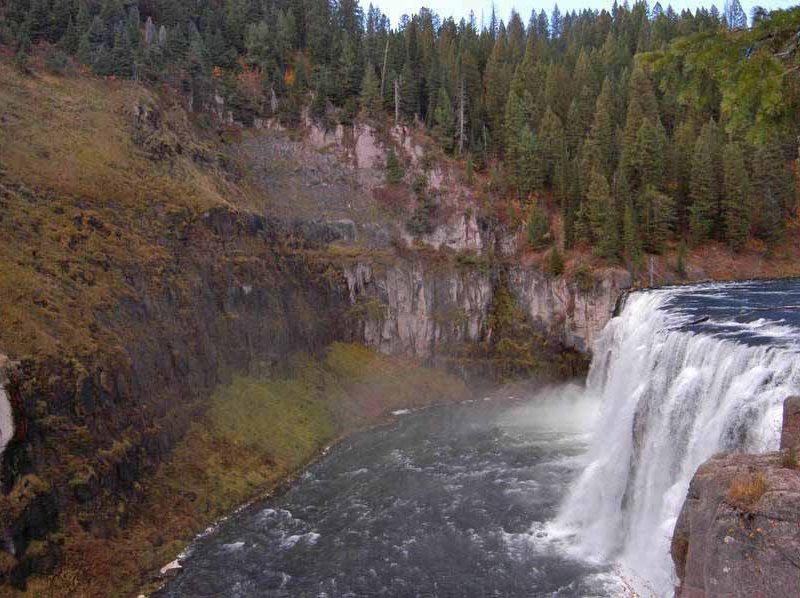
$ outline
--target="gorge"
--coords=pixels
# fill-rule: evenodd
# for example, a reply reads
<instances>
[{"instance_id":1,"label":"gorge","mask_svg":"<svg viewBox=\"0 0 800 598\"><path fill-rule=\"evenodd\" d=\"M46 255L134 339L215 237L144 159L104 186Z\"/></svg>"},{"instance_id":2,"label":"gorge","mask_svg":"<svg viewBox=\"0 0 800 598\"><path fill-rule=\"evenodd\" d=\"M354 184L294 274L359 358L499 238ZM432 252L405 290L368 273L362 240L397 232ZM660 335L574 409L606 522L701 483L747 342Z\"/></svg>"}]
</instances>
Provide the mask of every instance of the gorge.
<instances>
[{"instance_id":1,"label":"gorge","mask_svg":"<svg viewBox=\"0 0 800 598\"><path fill-rule=\"evenodd\" d=\"M192 544L180 562L186 568L157 595L188 596L209 588L234 596L323 594L342 595L400 594L411 590L449 595L602 596L670 596L678 580L669 554L674 530L695 470L717 453L763 453L779 449L784 398L800 391L800 367L797 361L800 281L786 280L688 286L631 293L600 335L586 385L502 389L474 403L405 416L390 427L363 434L337 447L280 498L252 506ZM787 595L800 579L790 562L761 561L746 584L761 595ZM755 558L729 549L732 541L693 535L685 541L704 544L704 559L713 560L726 546L729 550L711 575L724 574L727 588L744 582L736 564ZM768 505L752 512L734 504L723 486L720 500L729 502L733 519L760 512L764 545L780 539L787 547L800 539L795 529L790 543L774 527L785 516ZM786 488L766 487L763 494L785 496Z\"/></svg>"}]
</instances>

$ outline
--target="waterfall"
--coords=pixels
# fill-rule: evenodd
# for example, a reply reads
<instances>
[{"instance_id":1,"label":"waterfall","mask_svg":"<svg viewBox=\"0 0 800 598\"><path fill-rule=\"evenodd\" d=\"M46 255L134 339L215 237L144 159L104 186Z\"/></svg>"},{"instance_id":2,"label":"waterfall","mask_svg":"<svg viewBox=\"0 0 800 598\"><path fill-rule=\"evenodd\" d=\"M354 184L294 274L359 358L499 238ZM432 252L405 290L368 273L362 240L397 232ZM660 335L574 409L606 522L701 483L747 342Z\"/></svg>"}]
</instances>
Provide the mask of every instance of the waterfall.
<instances>
[{"instance_id":1,"label":"waterfall","mask_svg":"<svg viewBox=\"0 0 800 598\"><path fill-rule=\"evenodd\" d=\"M13 413L11 405L3 385L7 382L3 366L7 360L4 355L0 354L0 466L2 463L2 458L6 447L12 438L14 433L14 424Z\"/></svg>"},{"instance_id":2,"label":"waterfall","mask_svg":"<svg viewBox=\"0 0 800 598\"><path fill-rule=\"evenodd\" d=\"M800 336L796 328L787 327L784 320L772 321L745 317L746 291L734 284L698 287L708 298L728 306L723 318L715 312L697 321L697 310L681 309L679 298L695 297L693 289L679 287L630 294L620 315L610 321L597 342L585 392L600 401L602 410L585 461L585 468L572 487L549 531L552 536L564 539L571 551L581 558L617 562L625 573L658 597L671 595L675 575L669 553L672 531L695 470L708 458L720 451L762 452L778 449L783 400L800 389L800 358L791 340ZM791 342L766 342L769 335Z\"/></svg>"},{"instance_id":3,"label":"waterfall","mask_svg":"<svg viewBox=\"0 0 800 598\"><path fill-rule=\"evenodd\" d=\"M13 436L14 432L14 426L12 408L5 391L0 383L0 464L2 464L2 457L6 447Z\"/></svg>"}]
</instances>

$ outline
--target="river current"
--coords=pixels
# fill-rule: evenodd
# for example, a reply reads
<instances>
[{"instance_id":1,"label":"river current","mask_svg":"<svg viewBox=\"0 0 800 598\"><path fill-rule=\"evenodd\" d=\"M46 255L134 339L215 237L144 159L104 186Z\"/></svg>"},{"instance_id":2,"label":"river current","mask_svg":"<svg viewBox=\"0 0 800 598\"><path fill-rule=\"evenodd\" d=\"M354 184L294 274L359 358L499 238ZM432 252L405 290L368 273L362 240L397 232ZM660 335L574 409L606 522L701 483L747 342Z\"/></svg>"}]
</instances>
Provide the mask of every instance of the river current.
<instances>
[{"instance_id":1,"label":"river current","mask_svg":"<svg viewBox=\"0 0 800 598\"><path fill-rule=\"evenodd\" d=\"M512 597L671 596L675 575L669 554L670 537L693 474L701 463L719 451L764 452L778 447L783 399L800 391L800 280L781 280L687 286L632 293L598 339L586 384L554 387L531 393L505 391L465 404L398 415L396 423L356 435L332 450L282 496L250 507L194 542L182 560L184 570L161 591L162 596L407 596Z\"/></svg>"},{"instance_id":2,"label":"river current","mask_svg":"<svg viewBox=\"0 0 800 598\"><path fill-rule=\"evenodd\" d=\"M430 596L451 597L518 596L612 596L621 588L607 566L589 564L554 551L544 537L538 544L530 529L553 518L580 466L579 456L587 449L587 431L597 414L596 403L585 399L579 386L568 386L534 396L501 395L468 403L399 415L395 423L356 435L332 449L329 455L314 466L283 496L246 509L194 544L184 562L185 570L163 590L162 596Z\"/></svg>"}]
</instances>

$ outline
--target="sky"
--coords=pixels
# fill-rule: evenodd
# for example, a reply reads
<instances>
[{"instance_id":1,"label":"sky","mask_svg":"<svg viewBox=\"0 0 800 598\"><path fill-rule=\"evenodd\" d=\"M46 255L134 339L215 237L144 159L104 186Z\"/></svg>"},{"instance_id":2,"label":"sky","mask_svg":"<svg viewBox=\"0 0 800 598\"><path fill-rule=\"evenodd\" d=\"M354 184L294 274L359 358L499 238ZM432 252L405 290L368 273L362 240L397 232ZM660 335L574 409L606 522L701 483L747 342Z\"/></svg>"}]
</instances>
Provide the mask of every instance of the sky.
<instances>
[{"instance_id":1,"label":"sky","mask_svg":"<svg viewBox=\"0 0 800 598\"><path fill-rule=\"evenodd\" d=\"M444 18L452 15L457 21L462 17L467 17L472 10L480 25L482 13L487 23L491 12L492 0L371 0L376 5L390 18L392 26L396 26L403 14L410 14L417 11L420 6L426 6ZM536 8L537 12L543 8L549 15L552 11L554 0L493 0L498 17L506 21L512 9L516 9L526 24L532 9ZM574 10L578 11L587 7L595 9L610 8L613 4L613 0L558 0L558 6L562 13ZM678 12L685 8L694 9L701 6L709 7L715 3L721 11L725 0L659 0L665 9L669 3ZM739 0L748 16L752 7L758 5L767 8L786 8L800 4L800 0ZM362 0L362 4L365 8L369 5L370 0ZM656 0L648 0L652 6Z\"/></svg>"}]
</instances>

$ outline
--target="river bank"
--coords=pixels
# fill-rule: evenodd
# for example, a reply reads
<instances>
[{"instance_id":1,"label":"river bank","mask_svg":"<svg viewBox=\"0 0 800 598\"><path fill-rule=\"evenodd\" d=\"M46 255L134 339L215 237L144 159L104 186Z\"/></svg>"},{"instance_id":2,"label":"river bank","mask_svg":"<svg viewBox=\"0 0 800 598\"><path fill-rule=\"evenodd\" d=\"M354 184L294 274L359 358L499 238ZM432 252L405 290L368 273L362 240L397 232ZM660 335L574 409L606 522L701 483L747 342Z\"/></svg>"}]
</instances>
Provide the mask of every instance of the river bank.
<instances>
[{"instance_id":1,"label":"river bank","mask_svg":"<svg viewBox=\"0 0 800 598\"><path fill-rule=\"evenodd\" d=\"M96 596L131 595L156 588L161 582L157 570L177 556L195 535L244 503L278 489L297 472L313 461L324 447L354 431L378 422L393 410L464 400L470 394L463 382L448 373L421 367L412 360L384 356L359 345L334 343L317 359L302 354L294 357L285 373L270 379L239 376L212 394L208 411L191 423L188 432L154 474L137 481L139 499L118 512L118 530L101 530L99 522L80 515L65 522L62 542L64 562L55 575L29 577L27 592L36 594Z\"/></svg>"}]
</instances>

